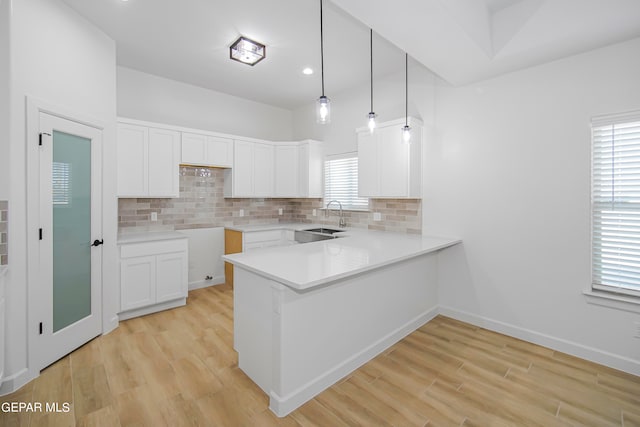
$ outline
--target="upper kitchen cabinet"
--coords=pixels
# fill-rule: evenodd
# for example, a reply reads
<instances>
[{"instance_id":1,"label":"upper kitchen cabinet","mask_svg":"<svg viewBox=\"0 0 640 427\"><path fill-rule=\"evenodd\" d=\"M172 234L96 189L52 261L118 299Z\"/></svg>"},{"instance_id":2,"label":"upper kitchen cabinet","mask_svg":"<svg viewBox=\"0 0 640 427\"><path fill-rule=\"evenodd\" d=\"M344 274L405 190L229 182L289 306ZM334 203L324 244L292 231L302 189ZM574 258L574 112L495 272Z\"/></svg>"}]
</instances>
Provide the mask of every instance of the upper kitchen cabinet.
<instances>
[{"instance_id":1,"label":"upper kitchen cabinet","mask_svg":"<svg viewBox=\"0 0 640 427\"><path fill-rule=\"evenodd\" d=\"M201 166L211 166L216 167L229 168L233 166L233 140L229 138L185 132L182 133L181 156L181 163L185 164Z\"/></svg>"},{"instance_id":2,"label":"upper kitchen cabinet","mask_svg":"<svg viewBox=\"0 0 640 427\"><path fill-rule=\"evenodd\" d=\"M118 174L118 197L179 197L179 189L180 133L176 131L146 126L132 121L121 121L118 124L117 138L118 160L117 164Z\"/></svg>"},{"instance_id":3,"label":"upper kitchen cabinet","mask_svg":"<svg viewBox=\"0 0 640 427\"><path fill-rule=\"evenodd\" d=\"M414 118L409 118L409 124L412 129L411 143L404 143L401 130L405 123L404 119L378 124L373 134L366 128L357 129L358 141L358 182L359 196L374 198L421 198L422 168L422 152L423 126L422 122Z\"/></svg>"},{"instance_id":4,"label":"upper kitchen cabinet","mask_svg":"<svg viewBox=\"0 0 640 427\"><path fill-rule=\"evenodd\" d=\"M273 197L274 193L274 147L271 143L266 143L238 140L234 140L233 165L231 169L225 170L224 195L226 197L248 198L255 197Z\"/></svg>"},{"instance_id":5,"label":"upper kitchen cabinet","mask_svg":"<svg viewBox=\"0 0 640 427\"><path fill-rule=\"evenodd\" d=\"M322 143L314 140L306 140L299 143L298 160L298 197L305 198L323 198L323 165L324 167L323 156Z\"/></svg>"},{"instance_id":6,"label":"upper kitchen cabinet","mask_svg":"<svg viewBox=\"0 0 640 427\"><path fill-rule=\"evenodd\" d=\"M274 183L275 197L298 197L299 193L299 148L297 143L280 143L275 146Z\"/></svg>"},{"instance_id":7,"label":"upper kitchen cabinet","mask_svg":"<svg viewBox=\"0 0 640 427\"><path fill-rule=\"evenodd\" d=\"M323 161L321 143L312 139L299 142L281 142L275 143L275 197L292 198L322 198Z\"/></svg>"}]
</instances>

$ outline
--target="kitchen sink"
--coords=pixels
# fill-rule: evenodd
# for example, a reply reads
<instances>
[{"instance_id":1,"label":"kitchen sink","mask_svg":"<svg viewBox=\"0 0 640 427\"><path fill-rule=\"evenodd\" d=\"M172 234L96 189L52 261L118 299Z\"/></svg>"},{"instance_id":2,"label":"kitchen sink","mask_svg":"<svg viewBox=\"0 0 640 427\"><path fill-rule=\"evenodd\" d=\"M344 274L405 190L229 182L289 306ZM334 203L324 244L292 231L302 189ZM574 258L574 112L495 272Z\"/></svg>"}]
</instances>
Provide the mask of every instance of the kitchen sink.
<instances>
[{"instance_id":1,"label":"kitchen sink","mask_svg":"<svg viewBox=\"0 0 640 427\"><path fill-rule=\"evenodd\" d=\"M337 233L344 232L344 230L340 230L327 228L315 228L311 229L303 230L306 231L318 233L328 234L333 235L331 234Z\"/></svg>"},{"instance_id":2,"label":"kitchen sink","mask_svg":"<svg viewBox=\"0 0 640 427\"><path fill-rule=\"evenodd\" d=\"M325 240L338 238L339 236L332 235L331 233L323 233L314 230L321 230L321 229L313 229L309 230L299 230L295 231L294 236L295 241L299 243L305 243ZM333 231L337 232L338 230Z\"/></svg>"}]
</instances>

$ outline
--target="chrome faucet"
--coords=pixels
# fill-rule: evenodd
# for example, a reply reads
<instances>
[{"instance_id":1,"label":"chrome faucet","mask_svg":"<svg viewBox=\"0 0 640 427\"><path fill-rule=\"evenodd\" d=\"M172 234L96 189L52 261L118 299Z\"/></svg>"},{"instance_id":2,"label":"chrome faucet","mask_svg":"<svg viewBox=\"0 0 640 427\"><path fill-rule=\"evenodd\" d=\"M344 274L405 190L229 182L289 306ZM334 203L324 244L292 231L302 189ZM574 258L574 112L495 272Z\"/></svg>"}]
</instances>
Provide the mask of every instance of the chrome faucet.
<instances>
[{"instance_id":1,"label":"chrome faucet","mask_svg":"<svg viewBox=\"0 0 640 427\"><path fill-rule=\"evenodd\" d=\"M343 216L343 212L342 205L338 200L331 200L327 205L326 207L325 216L328 216L330 212L330 205L334 203L337 203L339 207L339 227L343 228L346 227L346 222Z\"/></svg>"}]
</instances>

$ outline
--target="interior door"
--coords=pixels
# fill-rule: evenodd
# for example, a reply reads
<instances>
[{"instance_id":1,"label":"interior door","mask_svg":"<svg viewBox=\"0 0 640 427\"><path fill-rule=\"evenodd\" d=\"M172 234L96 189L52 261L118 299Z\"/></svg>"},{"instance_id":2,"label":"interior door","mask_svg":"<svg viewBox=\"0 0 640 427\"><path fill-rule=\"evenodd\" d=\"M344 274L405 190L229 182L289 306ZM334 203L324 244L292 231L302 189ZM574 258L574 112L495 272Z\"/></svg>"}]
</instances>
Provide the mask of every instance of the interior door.
<instances>
[{"instance_id":1,"label":"interior door","mask_svg":"<svg viewBox=\"0 0 640 427\"><path fill-rule=\"evenodd\" d=\"M40 309L40 337L37 341L40 369L47 366L101 333L101 300L102 234L101 201L102 171L101 166L102 134L100 130L69 120L40 112L40 128L42 144L39 148L40 192L39 280L37 294L41 297L37 304Z\"/></svg>"}]
</instances>

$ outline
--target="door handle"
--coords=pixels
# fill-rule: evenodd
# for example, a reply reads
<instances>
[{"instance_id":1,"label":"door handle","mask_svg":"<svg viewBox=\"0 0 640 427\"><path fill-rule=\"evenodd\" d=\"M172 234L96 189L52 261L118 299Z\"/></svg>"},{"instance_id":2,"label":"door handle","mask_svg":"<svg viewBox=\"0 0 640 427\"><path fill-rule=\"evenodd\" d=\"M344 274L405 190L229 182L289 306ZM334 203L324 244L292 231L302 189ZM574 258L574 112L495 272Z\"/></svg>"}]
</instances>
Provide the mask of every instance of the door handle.
<instances>
[{"instance_id":1,"label":"door handle","mask_svg":"<svg viewBox=\"0 0 640 427\"><path fill-rule=\"evenodd\" d=\"M105 242L102 240L97 240L97 239L90 245L96 247L101 245Z\"/></svg>"}]
</instances>

